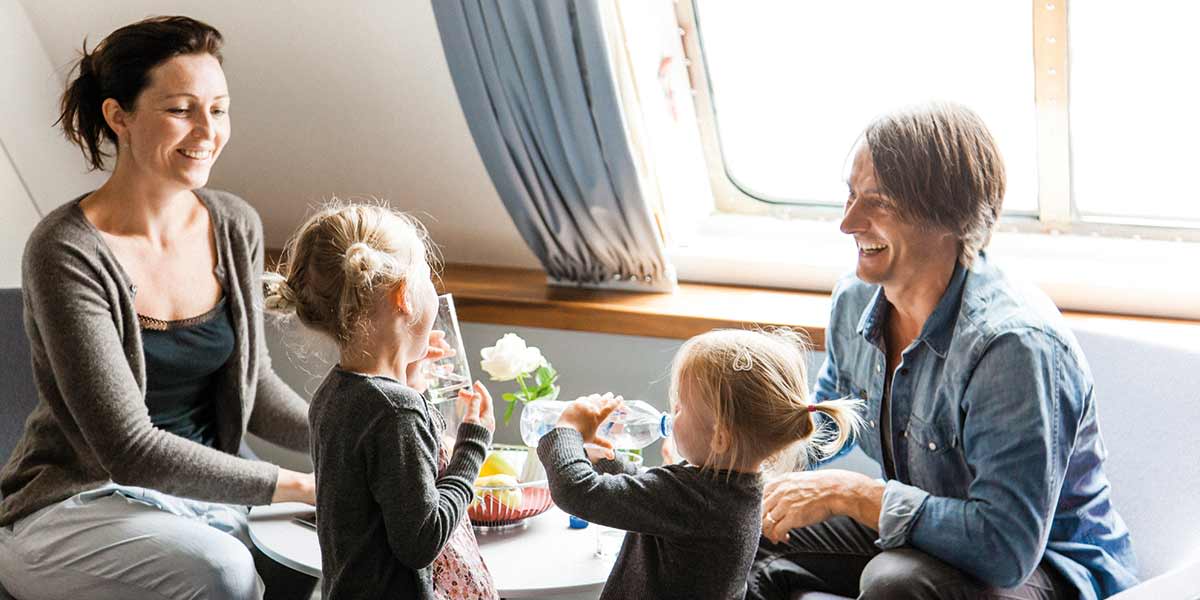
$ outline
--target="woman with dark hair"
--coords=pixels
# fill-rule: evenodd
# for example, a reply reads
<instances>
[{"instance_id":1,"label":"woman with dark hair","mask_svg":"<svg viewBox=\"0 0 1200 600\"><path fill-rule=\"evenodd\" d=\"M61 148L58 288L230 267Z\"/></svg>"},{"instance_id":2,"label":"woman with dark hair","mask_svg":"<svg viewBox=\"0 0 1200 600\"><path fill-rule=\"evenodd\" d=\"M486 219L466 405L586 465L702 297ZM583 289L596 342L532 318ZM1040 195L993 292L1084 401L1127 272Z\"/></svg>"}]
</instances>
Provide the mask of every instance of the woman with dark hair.
<instances>
[{"instance_id":1,"label":"woman with dark hair","mask_svg":"<svg viewBox=\"0 0 1200 600\"><path fill-rule=\"evenodd\" d=\"M313 476L238 456L247 430L288 448L308 452L307 404L272 371L262 331L263 244L260 218L248 204L233 195L204 188L211 169L230 137L229 94L221 64L222 37L214 27L186 17L157 17L117 29L89 53L85 46L78 73L62 97L60 122L67 137L80 146L93 170L115 155L113 173L101 187L49 213L30 236L23 258L24 316L40 403L26 422L25 433L0 474L0 583L20 598L260 598L267 595L310 595L314 582L274 565L254 550L246 529L248 506L280 501L315 502Z\"/></svg>"}]
</instances>

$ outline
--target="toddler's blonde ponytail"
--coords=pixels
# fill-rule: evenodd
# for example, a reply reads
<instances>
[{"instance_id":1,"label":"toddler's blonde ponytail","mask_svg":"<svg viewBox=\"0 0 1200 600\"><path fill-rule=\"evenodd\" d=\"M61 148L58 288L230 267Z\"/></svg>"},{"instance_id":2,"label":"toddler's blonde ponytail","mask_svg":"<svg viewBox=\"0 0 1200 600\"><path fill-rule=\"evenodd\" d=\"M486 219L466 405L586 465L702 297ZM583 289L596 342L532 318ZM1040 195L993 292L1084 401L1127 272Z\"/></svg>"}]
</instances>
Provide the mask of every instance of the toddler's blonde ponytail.
<instances>
[{"instance_id":1,"label":"toddler's blonde ponytail","mask_svg":"<svg viewBox=\"0 0 1200 600\"><path fill-rule=\"evenodd\" d=\"M806 341L802 335L788 329L775 329L770 331L715 330L689 339L677 354L672 372L672 397L677 400L681 386L687 385L694 397L708 403L717 423L729 432L732 442L724 460L728 469L764 461L774 470L795 470L836 453L859 429L861 402L852 398L812 404L806 371Z\"/></svg>"},{"instance_id":2,"label":"toddler's blonde ponytail","mask_svg":"<svg viewBox=\"0 0 1200 600\"><path fill-rule=\"evenodd\" d=\"M286 278L278 273L268 271L263 273L264 297L264 302L266 309L281 315L290 315L296 313L296 300L295 293L288 284Z\"/></svg>"}]
</instances>

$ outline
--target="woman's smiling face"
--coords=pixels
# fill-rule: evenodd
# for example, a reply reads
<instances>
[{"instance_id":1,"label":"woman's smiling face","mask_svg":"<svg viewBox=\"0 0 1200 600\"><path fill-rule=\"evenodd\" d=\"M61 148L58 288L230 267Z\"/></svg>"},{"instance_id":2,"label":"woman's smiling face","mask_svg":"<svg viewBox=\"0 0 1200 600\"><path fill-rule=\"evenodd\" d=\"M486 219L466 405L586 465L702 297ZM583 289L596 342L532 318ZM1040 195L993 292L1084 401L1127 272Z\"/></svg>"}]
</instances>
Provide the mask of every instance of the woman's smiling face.
<instances>
[{"instance_id":1,"label":"woman's smiling face","mask_svg":"<svg viewBox=\"0 0 1200 600\"><path fill-rule=\"evenodd\" d=\"M230 100L226 80L219 61L210 54L192 54L173 57L148 72L149 83L136 99L133 112L124 114L115 127L122 146L118 153L118 165L132 168L139 176L150 178L161 184L190 190L202 187L207 183L212 167L230 136L231 130L228 112Z\"/></svg>"}]
</instances>

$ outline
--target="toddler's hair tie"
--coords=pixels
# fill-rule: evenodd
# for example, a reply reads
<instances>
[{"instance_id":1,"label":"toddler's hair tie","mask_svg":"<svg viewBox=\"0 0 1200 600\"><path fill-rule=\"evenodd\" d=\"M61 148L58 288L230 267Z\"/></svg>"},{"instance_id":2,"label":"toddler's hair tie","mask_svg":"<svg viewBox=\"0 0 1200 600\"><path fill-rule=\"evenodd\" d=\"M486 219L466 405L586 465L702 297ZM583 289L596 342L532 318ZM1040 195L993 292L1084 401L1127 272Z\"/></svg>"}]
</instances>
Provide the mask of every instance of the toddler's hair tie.
<instances>
[{"instance_id":1,"label":"toddler's hair tie","mask_svg":"<svg viewBox=\"0 0 1200 600\"><path fill-rule=\"evenodd\" d=\"M753 365L753 361L749 352L744 349L740 349L735 356L732 367L735 371L745 372L751 370Z\"/></svg>"},{"instance_id":2,"label":"toddler's hair tie","mask_svg":"<svg viewBox=\"0 0 1200 600\"><path fill-rule=\"evenodd\" d=\"M811 404L807 406L807 412L812 413L817 411L817 407L815 404Z\"/></svg>"}]
</instances>

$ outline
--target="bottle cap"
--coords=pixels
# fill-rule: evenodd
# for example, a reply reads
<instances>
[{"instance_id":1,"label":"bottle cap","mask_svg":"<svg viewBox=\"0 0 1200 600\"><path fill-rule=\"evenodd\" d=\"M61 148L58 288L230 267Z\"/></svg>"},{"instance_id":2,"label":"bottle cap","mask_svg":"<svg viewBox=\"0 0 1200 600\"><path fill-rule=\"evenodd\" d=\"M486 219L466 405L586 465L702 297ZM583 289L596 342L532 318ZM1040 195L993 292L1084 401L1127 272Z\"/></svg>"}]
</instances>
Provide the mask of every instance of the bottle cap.
<instances>
[{"instance_id":1,"label":"bottle cap","mask_svg":"<svg viewBox=\"0 0 1200 600\"><path fill-rule=\"evenodd\" d=\"M586 528L589 524L589 522L573 515L569 515L569 528L574 529L582 529Z\"/></svg>"}]
</instances>

